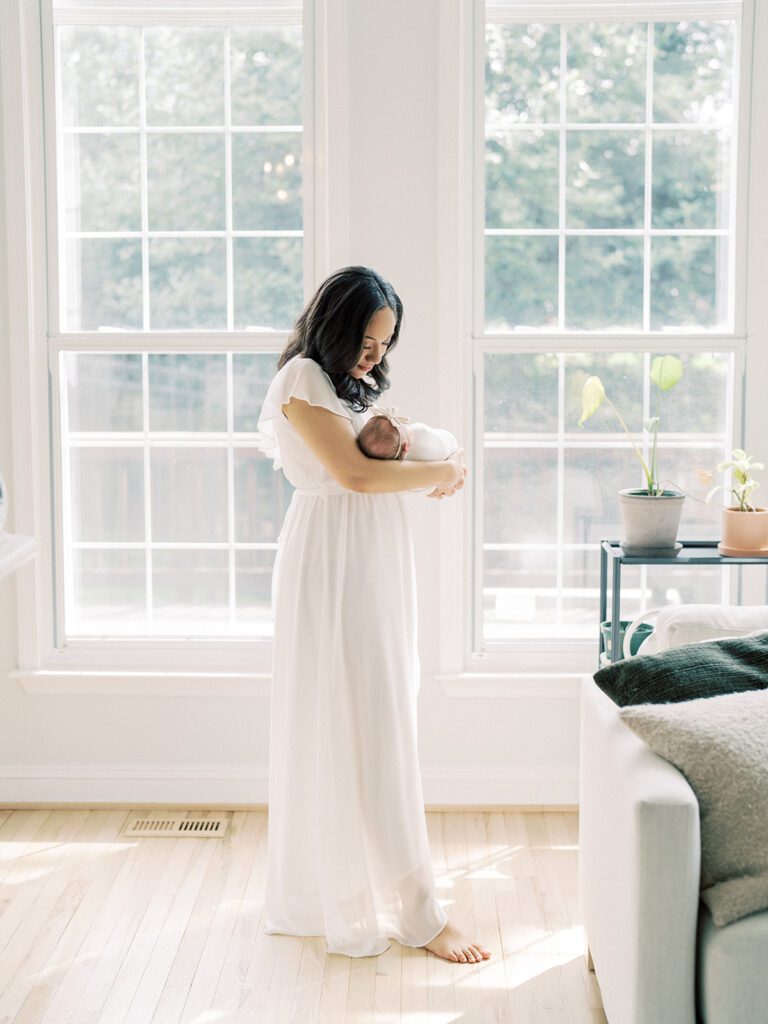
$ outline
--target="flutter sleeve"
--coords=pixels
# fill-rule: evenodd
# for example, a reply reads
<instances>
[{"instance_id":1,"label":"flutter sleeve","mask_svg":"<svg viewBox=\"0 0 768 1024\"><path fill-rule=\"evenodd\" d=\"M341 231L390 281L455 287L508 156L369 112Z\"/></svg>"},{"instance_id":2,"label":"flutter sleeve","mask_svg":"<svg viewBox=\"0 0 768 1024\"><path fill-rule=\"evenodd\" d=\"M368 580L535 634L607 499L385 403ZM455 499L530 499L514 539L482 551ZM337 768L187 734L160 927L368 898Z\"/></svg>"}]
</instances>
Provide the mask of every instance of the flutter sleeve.
<instances>
[{"instance_id":1,"label":"flutter sleeve","mask_svg":"<svg viewBox=\"0 0 768 1024\"><path fill-rule=\"evenodd\" d=\"M276 430L276 423L290 425L282 410L282 406L288 403L292 397L304 400L311 405L323 407L336 414L352 421L351 412L336 394L330 378L318 363L311 358L296 356L279 370L268 387L257 425L257 448L273 461L275 470L281 468L282 462L279 444L279 426Z\"/></svg>"}]
</instances>

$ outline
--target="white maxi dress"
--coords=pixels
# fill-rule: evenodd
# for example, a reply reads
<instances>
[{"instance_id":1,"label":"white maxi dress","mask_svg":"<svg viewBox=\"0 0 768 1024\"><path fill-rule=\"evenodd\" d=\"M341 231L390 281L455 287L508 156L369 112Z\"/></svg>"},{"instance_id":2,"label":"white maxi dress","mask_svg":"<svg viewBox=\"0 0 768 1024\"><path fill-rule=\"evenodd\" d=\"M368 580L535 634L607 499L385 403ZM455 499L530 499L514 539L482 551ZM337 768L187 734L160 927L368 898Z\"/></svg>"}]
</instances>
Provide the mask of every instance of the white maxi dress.
<instances>
[{"instance_id":1,"label":"white maxi dress","mask_svg":"<svg viewBox=\"0 0 768 1024\"><path fill-rule=\"evenodd\" d=\"M279 370L270 384L259 419L260 446L295 487L279 537L271 591L275 626L271 700L267 884L264 909L266 934L326 936L328 951L356 957L384 953L391 938L410 946L423 946L442 930L448 918L437 900L427 836L417 745L416 713L420 674L417 646L416 592L412 541L402 493L363 494L340 487L293 429L280 407L295 396L350 420L357 435L372 412L356 413L336 395L330 378L314 360L296 355Z\"/></svg>"}]
</instances>

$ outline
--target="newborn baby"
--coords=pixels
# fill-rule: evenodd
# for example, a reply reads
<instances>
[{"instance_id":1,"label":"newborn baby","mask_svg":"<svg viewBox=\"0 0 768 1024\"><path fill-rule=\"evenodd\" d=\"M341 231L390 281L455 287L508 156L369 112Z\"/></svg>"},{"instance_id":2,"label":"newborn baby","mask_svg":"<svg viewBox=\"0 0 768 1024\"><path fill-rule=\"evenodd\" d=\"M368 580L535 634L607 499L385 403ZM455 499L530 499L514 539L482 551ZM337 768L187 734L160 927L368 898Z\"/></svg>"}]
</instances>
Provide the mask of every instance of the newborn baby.
<instances>
[{"instance_id":1,"label":"newborn baby","mask_svg":"<svg viewBox=\"0 0 768 1024\"><path fill-rule=\"evenodd\" d=\"M458 449L456 438L448 431L419 422L410 423L407 417L399 415L396 410L373 406L374 414L363 427L357 439L361 449L368 457L391 460L441 461L447 458Z\"/></svg>"}]
</instances>

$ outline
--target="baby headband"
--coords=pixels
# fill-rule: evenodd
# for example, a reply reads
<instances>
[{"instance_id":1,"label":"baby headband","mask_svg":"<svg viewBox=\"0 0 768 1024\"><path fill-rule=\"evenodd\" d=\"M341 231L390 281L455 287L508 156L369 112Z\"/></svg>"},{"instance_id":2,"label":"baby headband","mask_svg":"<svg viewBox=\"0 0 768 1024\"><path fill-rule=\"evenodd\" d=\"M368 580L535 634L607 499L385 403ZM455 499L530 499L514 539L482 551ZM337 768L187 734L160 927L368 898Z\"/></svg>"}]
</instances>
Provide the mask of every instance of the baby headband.
<instances>
[{"instance_id":1,"label":"baby headband","mask_svg":"<svg viewBox=\"0 0 768 1024\"><path fill-rule=\"evenodd\" d=\"M395 460L399 457L404 441L402 426L410 421L408 417L399 413L397 407L387 407L372 405L371 408L374 416L382 416L388 419L396 428L398 432L399 440L397 450L394 456Z\"/></svg>"},{"instance_id":2,"label":"baby headband","mask_svg":"<svg viewBox=\"0 0 768 1024\"><path fill-rule=\"evenodd\" d=\"M396 426L410 422L409 417L403 415L398 412L398 407L386 407L375 405L371 405L372 414L386 417Z\"/></svg>"}]
</instances>

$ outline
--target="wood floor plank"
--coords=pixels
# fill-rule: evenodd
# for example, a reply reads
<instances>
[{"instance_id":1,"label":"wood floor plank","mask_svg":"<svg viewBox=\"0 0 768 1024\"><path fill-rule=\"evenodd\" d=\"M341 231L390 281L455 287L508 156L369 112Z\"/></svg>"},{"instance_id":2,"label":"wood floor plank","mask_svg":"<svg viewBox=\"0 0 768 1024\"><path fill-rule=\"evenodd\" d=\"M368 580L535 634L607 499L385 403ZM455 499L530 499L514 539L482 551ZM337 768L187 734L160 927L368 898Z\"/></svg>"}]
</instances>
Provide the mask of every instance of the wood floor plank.
<instances>
[{"instance_id":1,"label":"wood floor plank","mask_svg":"<svg viewBox=\"0 0 768 1024\"><path fill-rule=\"evenodd\" d=\"M198 844L208 840L165 839L157 841L168 843L168 853L160 877L142 908L142 912L137 918L131 940L104 1005L97 1019L99 1024L109 1024L127 1019L132 1004L138 996L138 989L151 965L154 950L178 891L187 872L196 877L194 867ZM150 993L155 990L155 975L150 971L148 985Z\"/></svg>"},{"instance_id":2,"label":"wood floor plank","mask_svg":"<svg viewBox=\"0 0 768 1024\"><path fill-rule=\"evenodd\" d=\"M345 1024L363 1024L375 1020L372 1010L374 1000L376 976L376 956L351 958L350 971L346 1010Z\"/></svg>"},{"instance_id":3,"label":"wood floor plank","mask_svg":"<svg viewBox=\"0 0 768 1024\"><path fill-rule=\"evenodd\" d=\"M181 1022L198 1020L205 1016L211 1008L236 921L236 913L241 904L257 848L264 820L248 812L233 812L229 829L221 841L216 843L220 857L217 863L217 886L219 894L208 923L203 947L185 1003Z\"/></svg>"},{"instance_id":4,"label":"wood floor plank","mask_svg":"<svg viewBox=\"0 0 768 1024\"><path fill-rule=\"evenodd\" d=\"M80 836L62 861L60 870L69 876L66 887L54 904L41 931L35 939L30 954L21 964L12 983L7 987L0 1001L1 1012L8 1013L14 1024L35 1024L44 1016L65 976L76 959L127 854L127 849L116 849L113 841L125 822L126 812L116 811L92 811L87 822L94 829L92 842ZM14 1003L18 1008L13 1017Z\"/></svg>"},{"instance_id":5,"label":"wood floor plank","mask_svg":"<svg viewBox=\"0 0 768 1024\"><path fill-rule=\"evenodd\" d=\"M248 972L259 931L264 902L264 888L266 876L267 828L267 813L263 812L252 812L257 829L257 838L252 840L254 853L240 905L235 909L236 921L227 950L211 1008L212 1013L236 1016L245 997Z\"/></svg>"},{"instance_id":6,"label":"wood floor plank","mask_svg":"<svg viewBox=\"0 0 768 1024\"><path fill-rule=\"evenodd\" d=\"M179 844L189 844L192 840L160 838L136 838L136 855L132 861L130 874L123 880L122 897L102 934L103 945L95 951L97 960L70 1018L71 1024L93 1024L97 1021L106 1024L109 1018L102 1017L102 1010L111 998L116 986L120 986L129 978L122 974L124 965L161 880L168 869L168 864ZM174 860L171 870L177 869Z\"/></svg>"},{"instance_id":7,"label":"wood floor plank","mask_svg":"<svg viewBox=\"0 0 768 1024\"><path fill-rule=\"evenodd\" d=\"M349 957L326 955L325 960L321 997L318 1009L317 1024L339 1024L347 1019L347 1011L351 961Z\"/></svg>"},{"instance_id":8,"label":"wood floor plank","mask_svg":"<svg viewBox=\"0 0 768 1024\"><path fill-rule=\"evenodd\" d=\"M458 889L455 877L447 862L444 847L444 826L445 812L431 812L426 814L429 844L435 873L437 896L449 918L454 918L457 912L456 901ZM428 994L428 1007L430 1019L455 1012L455 994L454 987L455 965L427 952Z\"/></svg>"},{"instance_id":9,"label":"wood floor plank","mask_svg":"<svg viewBox=\"0 0 768 1024\"><path fill-rule=\"evenodd\" d=\"M508 1014L509 1007L506 989L505 969L494 887L497 872L495 846L490 839L488 830L490 815L478 812L465 815L469 864L468 880L471 893L478 933L477 938L491 950L491 958L480 964L478 968L483 1016L490 1022L502 1021ZM499 860L503 855L503 848L498 854Z\"/></svg>"},{"instance_id":10,"label":"wood floor plank","mask_svg":"<svg viewBox=\"0 0 768 1024\"><path fill-rule=\"evenodd\" d=\"M401 991L401 1024L421 1024L428 1019L429 1008L428 989L429 980L428 961L434 958L428 951L411 947L402 947Z\"/></svg>"},{"instance_id":11,"label":"wood floor plank","mask_svg":"<svg viewBox=\"0 0 768 1024\"><path fill-rule=\"evenodd\" d=\"M140 981L140 988L136 991L124 1020L126 1024L144 1024L152 1020L177 954L180 944L213 854L212 844L208 839L189 840L196 845L191 854L186 872L171 891L168 912L161 924L148 961ZM148 936L147 946L153 939Z\"/></svg>"},{"instance_id":12,"label":"wood floor plank","mask_svg":"<svg viewBox=\"0 0 768 1024\"><path fill-rule=\"evenodd\" d=\"M405 947L393 940L387 950L375 959L376 963L374 994L374 1016L399 1024L401 1017L402 974L402 954Z\"/></svg>"},{"instance_id":13,"label":"wood floor plank","mask_svg":"<svg viewBox=\"0 0 768 1024\"><path fill-rule=\"evenodd\" d=\"M328 953L325 938L264 935L263 901L266 876L267 812L234 810L228 839L120 837L126 811L33 809L0 814L0 1021L7 1024L381 1024L452 1024L460 1018L468 1024L607 1024L596 979L585 964L578 897L578 815L569 811L429 811L426 817L438 898L449 916L492 950L492 959L478 964L455 964L394 941L380 957L352 958Z\"/></svg>"},{"instance_id":14,"label":"wood floor plank","mask_svg":"<svg viewBox=\"0 0 768 1024\"><path fill-rule=\"evenodd\" d=\"M0 1014L18 1011L18 988L13 985L13 979L22 964L30 958L37 959L34 947L39 940L47 949L51 939L44 934L45 924L58 900L62 914L72 913L71 902L77 899L77 894L66 890L69 879L67 860L71 868L80 854L70 843L79 841L88 842L93 838L93 822L88 811L81 811L67 817L65 812L60 812L46 820L51 829L41 833L41 847L22 860L17 862L7 876L4 884L6 888L15 887L16 891L0 920L0 1003ZM34 880L40 884L28 884ZM13 994L8 993L13 986Z\"/></svg>"},{"instance_id":15,"label":"wood floor plank","mask_svg":"<svg viewBox=\"0 0 768 1024\"><path fill-rule=\"evenodd\" d=\"M452 919L468 937L477 937L478 932L469 878L469 857L466 826L467 814L450 814L444 814L443 831L443 844L445 858L454 880L455 901ZM481 1005L480 964L467 962L449 965L454 974L454 998L456 1011L465 1016L473 1012L478 1013Z\"/></svg>"},{"instance_id":16,"label":"wood floor plank","mask_svg":"<svg viewBox=\"0 0 768 1024\"><path fill-rule=\"evenodd\" d=\"M305 1021L315 1024L319 1015L319 1006L322 993L326 958L326 940L322 937L305 937L303 940L301 957L292 1006L290 1020L298 1022Z\"/></svg>"},{"instance_id":17,"label":"wood floor plank","mask_svg":"<svg viewBox=\"0 0 768 1024\"><path fill-rule=\"evenodd\" d=\"M41 1018L42 1024L64 1024L71 1020L95 969L129 897L136 880L140 846L137 841L130 839L119 839L119 828L109 844L110 853L105 855L108 862L113 861L116 869L106 894L102 901L74 958L64 972L46 1010Z\"/></svg>"}]
</instances>

